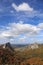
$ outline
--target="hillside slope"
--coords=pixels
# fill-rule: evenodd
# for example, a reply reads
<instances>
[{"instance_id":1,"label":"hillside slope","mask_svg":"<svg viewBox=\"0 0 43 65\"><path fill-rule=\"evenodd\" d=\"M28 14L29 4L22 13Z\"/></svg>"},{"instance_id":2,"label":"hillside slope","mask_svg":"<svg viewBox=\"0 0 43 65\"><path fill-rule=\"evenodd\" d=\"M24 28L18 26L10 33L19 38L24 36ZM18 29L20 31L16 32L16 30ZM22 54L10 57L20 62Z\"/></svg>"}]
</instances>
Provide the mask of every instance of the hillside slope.
<instances>
[{"instance_id":1,"label":"hillside slope","mask_svg":"<svg viewBox=\"0 0 43 65\"><path fill-rule=\"evenodd\" d=\"M1 45L0 48L0 64L3 65L7 65L5 64L10 65L43 65L43 44L36 44L26 45L21 47L17 47L13 46L13 48L10 43L6 43L5 45Z\"/></svg>"},{"instance_id":2,"label":"hillside slope","mask_svg":"<svg viewBox=\"0 0 43 65\"><path fill-rule=\"evenodd\" d=\"M29 46L33 46L34 45L25 46L23 51L23 46L20 50L20 48L17 50L16 48L16 52L17 51L20 51L16 54L22 59L21 64L22 65L43 65L43 44L39 45L41 44L38 44L38 48L35 47L33 50L33 48L29 48Z\"/></svg>"}]
</instances>

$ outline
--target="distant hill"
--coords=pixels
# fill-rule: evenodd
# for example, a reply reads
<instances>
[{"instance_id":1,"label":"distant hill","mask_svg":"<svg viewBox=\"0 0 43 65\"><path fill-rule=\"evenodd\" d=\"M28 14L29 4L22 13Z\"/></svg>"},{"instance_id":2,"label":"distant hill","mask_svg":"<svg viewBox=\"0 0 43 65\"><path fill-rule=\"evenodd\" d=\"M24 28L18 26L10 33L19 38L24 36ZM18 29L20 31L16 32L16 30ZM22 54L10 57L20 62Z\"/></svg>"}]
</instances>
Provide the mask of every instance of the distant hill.
<instances>
[{"instance_id":1,"label":"distant hill","mask_svg":"<svg viewBox=\"0 0 43 65\"><path fill-rule=\"evenodd\" d=\"M15 48L15 50L19 51L23 51L33 49L35 49L39 48L39 44L35 43L34 44L30 44L24 45L17 45Z\"/></svg>"}]
</instances>

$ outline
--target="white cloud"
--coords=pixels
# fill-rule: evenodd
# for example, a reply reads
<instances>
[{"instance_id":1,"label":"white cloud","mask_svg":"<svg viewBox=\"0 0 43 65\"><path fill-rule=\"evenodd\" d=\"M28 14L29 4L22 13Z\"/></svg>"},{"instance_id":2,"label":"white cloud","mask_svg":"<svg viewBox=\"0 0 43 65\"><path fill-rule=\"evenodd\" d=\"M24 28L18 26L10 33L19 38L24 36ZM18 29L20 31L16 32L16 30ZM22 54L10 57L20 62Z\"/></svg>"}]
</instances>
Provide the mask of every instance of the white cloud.
<instances>
[{"instance_id":1,"label":"white cloud","mask_svg":"<svg viewBox=\"0 0 43 65\"><path fill-rule=\"evenodd\" d=\"M14 40L14 38L19 38L19 41L23 42L22 41L25 42L26 41L27 42L26 39L27 37L31 37L35 35L36 36L37 35L40 33L41 30L42 30L42 27L39 24L36 26L35 25L31 25L31 24L24 24L24 23L21 23L21 21L19 23L10 23L7 26L4 27L3 25L2 30L0 30L0 39L5 39L5 41L7 40L7 41L11 41L12 42L12 41L14 42L13 40ZM43 23L40 23L42 25ZM19 38L19 36L21 37ZM22 36L19 35L22 35ZM6 29L5 28L6 28ZM23 37L22 37L23 36ZM17 41L17 40L16 41Z\"/></svg>"},{"instance_id":2,"label":"white cloud","mask_svg":"<svg viewBox=\"0 0 43 65\"><path fill-rule=\"evenodd\" d=\"M10 32L6 31L2 33L2 35L3 37L7 37L11 36Z\"/></svg>"},{"instance_id":3,"label":"white cloud","mask_svg":"<svg viewBox=\"0 0 43 65\"><path fill-rule=\"evenodd\" d=\"M7 30L5 30L0 34L5 37L13 36L14 37L22 34L26 35L29 34L27 35L32 35L37 34L40 30L40 28L36 26L29 24L17 23L10 23L8 26L7 28L6 26Z\"/></svg>"},{"instance_id":4,"label":"white cloud","mask_svg":"<svg viewBox=\"0 0 43 65\"><path fill-rule=\"evenodd\" d=\"M43 23L39 23L38 26L39 28L43 29Z\"/></svg>"},{"instance_id":5,"label":"white cloud","mask_svg":"<svg viewBox=\"0 0 43 65\"><path fill-rule=\"evenodd\" d=\"M12 31L13 35L25 34L29 34L30 32L30 35L35 33L35 34L39 32L40 30L41 29L36 26L29 24L17 23L13 23L8 25L10 26L10 27Z\"/></svg>"},{"instance_id":6,"label":"white cloud","mask_svg":"<svg viewBox=\"0 0 43 65\"><path fill-rule=\"evenodd\" d=\"M30 4L26 3L23 3L18 6L14 3L12 3L12 7L17 11L33 11L33 8L28 5Z\"/></svg>"},{"instance_id":7,"label":"white cloud","mask_svg":"<svg viewBox=\"0 0 43 65\"><path fill-rule=\"evenodd\" d=\"M25 41L26 39L25 35L24 37L19 38L20 41Z\"/></svg>"}]
</instances>

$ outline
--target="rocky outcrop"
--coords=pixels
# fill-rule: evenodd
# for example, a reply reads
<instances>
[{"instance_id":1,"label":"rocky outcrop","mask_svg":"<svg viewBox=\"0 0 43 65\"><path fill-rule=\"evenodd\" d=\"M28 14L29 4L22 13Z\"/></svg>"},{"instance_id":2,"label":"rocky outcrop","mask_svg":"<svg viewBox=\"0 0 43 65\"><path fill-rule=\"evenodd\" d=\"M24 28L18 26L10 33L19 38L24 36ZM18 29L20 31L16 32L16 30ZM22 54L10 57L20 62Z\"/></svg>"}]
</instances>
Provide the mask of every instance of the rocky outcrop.
<instances>
[{"instance_id":1,"label":"rocky outcrop","mask_svg":"<svg viewBox=\"0 0 43 65\"><path fill-rule=\"evenodd\" d=\"M0 63L1 65L4 64L2 65L9 64L14 64L15 60L14 55L14 51L10 43L6 43L6 44L0 46Z\"/></svg>"},{"instance_id":2,"label":"rocky outcrop","mask_svg":"<svg viewBox=\"0 0 43 65\"><path fill-rule=\"evenodd\" d=\"M29 45L29 49L35 49L39 48L38 44L36 43Z\"/></svg>"}]
</instances>

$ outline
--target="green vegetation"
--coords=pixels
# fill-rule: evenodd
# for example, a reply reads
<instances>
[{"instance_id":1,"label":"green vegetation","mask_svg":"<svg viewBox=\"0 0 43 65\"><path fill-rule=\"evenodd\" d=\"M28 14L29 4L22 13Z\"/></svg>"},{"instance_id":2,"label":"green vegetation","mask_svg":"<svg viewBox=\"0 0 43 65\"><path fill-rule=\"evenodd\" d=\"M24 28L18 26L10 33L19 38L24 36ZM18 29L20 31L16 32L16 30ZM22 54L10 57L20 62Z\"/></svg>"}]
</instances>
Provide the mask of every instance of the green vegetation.
<instances>
[{"instance_id":1,"label":"green vegetation","mask_svg":"<svg viewBox=\"0 0 43 65\"><path fill-rule=\"evenodd\" d=\"M8 47L4 49L2 48L0 49L0 63L1 65L43 65L43 45L38 45L38 48L32 49L31 48L29 49L29 46L28 47L24 46L24 48L22 46L21 49L19 47L16 47L16 48L14 47L14 51L12 51L10 47ZM17 49L18 48L18 50ZM22 50L21 49L22 49ZM24 49L24 50L23 50Z\"/></svg>"}]
</instances>

